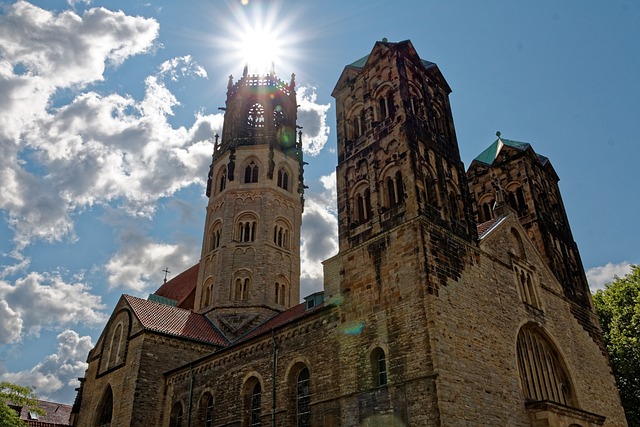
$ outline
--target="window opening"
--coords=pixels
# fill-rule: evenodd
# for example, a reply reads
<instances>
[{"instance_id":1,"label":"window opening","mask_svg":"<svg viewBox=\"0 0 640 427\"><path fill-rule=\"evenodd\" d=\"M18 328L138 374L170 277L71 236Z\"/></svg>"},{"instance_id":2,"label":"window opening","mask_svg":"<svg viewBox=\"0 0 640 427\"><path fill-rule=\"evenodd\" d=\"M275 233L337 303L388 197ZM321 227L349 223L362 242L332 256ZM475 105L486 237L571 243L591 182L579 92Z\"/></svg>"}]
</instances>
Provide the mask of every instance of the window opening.
<instances>
[{"instance_id":1,"label":"window opening","mask_svg":"<svg viewBox=\"0 0 640 427\"><path fill-rule=\"evenodd\" d=\"M256 128L263 128L265 121L264 112L264 108L260 103L256 103L251 106L248 112L247 123L250 126Z\"/></svg>"},{"instance_id":2,"label":"window opening","mask_svg":"<svg viewBox=\"0 0 640 427\"><path fill-rule=\"evenodd\" d=\"M309 384L310 380L309 375L309 371L306 367L298 373L297 386L297 427L311 427L310 395L310 389Z\"/></svg>"},{"instance_id":3,"label":"window opening","mask_svg":"<svg viewBox=\"0 0 640 427\"><path fill-rule=\"evenodd\" d=\"M251 161L247 166L245 169L245 175L244 182L247 183L257 183L258 181L258 176L259 168L257 164L253 161Z\"/></svg>"},{"instance_id":4,"label":"window opening","mask_svg":"<svg viewBox=\"0 0 640 427\"><path fill-rule=\"evenodd\" d=\"M250 427L257 427L261 426L261 388L260 383L256 383L252 391L251 400L250 423Z\"/></svg>"}]
</instances>

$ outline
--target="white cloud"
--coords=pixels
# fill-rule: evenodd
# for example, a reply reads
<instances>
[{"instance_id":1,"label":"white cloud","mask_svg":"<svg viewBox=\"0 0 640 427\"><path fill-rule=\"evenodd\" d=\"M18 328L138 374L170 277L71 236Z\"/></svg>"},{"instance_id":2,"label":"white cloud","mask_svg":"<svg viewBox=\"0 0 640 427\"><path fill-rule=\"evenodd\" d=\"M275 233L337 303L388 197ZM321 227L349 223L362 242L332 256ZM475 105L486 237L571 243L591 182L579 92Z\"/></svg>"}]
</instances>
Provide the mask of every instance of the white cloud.
<instances>
[{"instance_id":1,"label":"white cloud","mask_svg":"<svg viewBox=\"0 0 640 427\"><path fill-rule=\"evenodd\" d=\"M43 274L32 272L25 277L16 280L13 285L5 281L0 281L0 294L4 303L0 305L3 319L13 324L21 334L38 335L42 329L52 329L80 323L87 325L98 325L106 320L106 315L101 311L106 308L101 302L101 297L91 294L88 286L81 283L65 283L59 274ZM20 337L3 333L1 344L17 341Z\"/></svg>"},{"instance_id":2,"label":"white cloud","mask_svg":"<svg viewBox=\"0 0 640 427\"><path fill-rule=\"evenodd\" d=\"M301 232L301 296L303 296L322 289L323 277L323 270L322 261L336 254L338 250L337 219L335 212L335 172L333 174L320 178L326 190L319 194L307 194L306 197Z\"/></svg>"},{"instance_id":3,"label":"white cloud","mask_svg":"<svg viewBox=\"0 0 640 427\"><path fill-rule=\"evenodd\" d=\"M36 240L55 241L75 237L72 214L95 204L118 204L133 216L151 216L158 200L194 183L203 183L212 149L210 139L222 126L222 115L197 115L191 128L173 128L167 120L179 102L163 83L164 77L173 80L187 76L206 77L206 71L187 56L170 59L160 66L158 75L145 78L145 96L141 101L115 93L104 95L91 91L77 94L70 102L51 108L52 98L59 88L77 90L101 79L108 64L119 64L127 58L151 50L159 28L156 20L130 16L100 8L93 8L80 15L70 10L55 14L22 1L7 7L0 19L0 93L6 94L0 106L0 180L3 184L3 196L0 200L0 209L5 210L18 251Z\"/></svg>"},{"instance_id":4,"label":"white cloud","mask_svg":"<svg viewBox=\"0 0 640 427\"><path fill-rule=\"evenodd\" d=\"M89 336L80 337L74 330L65 330L57 336L58 347L57 352L46 357L43 362L38 363L32 369L15 372L8 372L1 375L2 380L8 381L26 386L36 386L36 392L40 398L51 399L57 401L71 401L74 394L74 390L79 384L77 378L82 377L88 365L85 361L89 352L93 345Z\"/></svg>"},{"instance_id":5,"label":"white cloud","mask_svg":"<svg viewBox=\"0 0 640 427\"><path fill-rule=\"evenodd\" d=\"M297 116L297 124L303 127L303 133L302 142L304 152L312 156L318 155L326 143L328 139L330 128L327 124L327 112L332 104L317 104L317 95L314 87L301 86L297 90L297 99L299 106Z\"/></svg>"},{"instance_id":6,"label":"white cloud","mask_svg":"<svg viewBox=\"0 0 640 427\"><path fill-rule=\"evenodd\" d=\"M0 299L0 344L17 342L20 339L23 327L23 322L19 314L10 307L6 301Z\"/></svg>"},{"instance_id":7,"label":"white cloud","mask_svg":"<svg viewBox=\"0 0 640 427\"><path fill-rule=\"evenodd\" d=\"M626 262L622 262L620 263L608 263L605 265L591 268L586 271L587 278L591 292L595 292L599 289L604 289L606 283L613 281L615 277L622 277L631 272L631 264Z\"/></svg>"},{"instance_id":8,"label":"white cloud","mask_svg":"<svg viewBox=\"0 0 640 427\"><path fill-rule=\"evenodd\" d=\"M121 235L122 247L115 256L110 259L105 267L106 271L109 276L108 280L110 287L126 289L140 293L150 289L154 290L162 284L163 276L162 272L166 267L175 275L194 264L199 252L199 247L186 244L169 244L156 242L133 230L128 230Z\"/></svg>"}]
</instances>

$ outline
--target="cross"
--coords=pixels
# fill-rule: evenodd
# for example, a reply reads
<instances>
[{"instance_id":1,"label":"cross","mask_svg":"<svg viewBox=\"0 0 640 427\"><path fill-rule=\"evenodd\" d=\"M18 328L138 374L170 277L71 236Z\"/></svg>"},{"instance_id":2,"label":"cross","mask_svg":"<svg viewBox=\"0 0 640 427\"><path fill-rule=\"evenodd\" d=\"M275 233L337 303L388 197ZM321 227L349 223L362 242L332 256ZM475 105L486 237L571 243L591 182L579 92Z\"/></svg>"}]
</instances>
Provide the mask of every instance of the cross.
<instances>
[{"instance_id":1,"label":"cross","mask_svg":"<svg viewBox=\"0 0 640 427\"><path fill-rule=\"evenodd\" d=\"M162 271L165 273L164 282L165 284L167 281L167 274L171 272L167 269L169 268L167 267Z\"/></svg>"}]
</instances>

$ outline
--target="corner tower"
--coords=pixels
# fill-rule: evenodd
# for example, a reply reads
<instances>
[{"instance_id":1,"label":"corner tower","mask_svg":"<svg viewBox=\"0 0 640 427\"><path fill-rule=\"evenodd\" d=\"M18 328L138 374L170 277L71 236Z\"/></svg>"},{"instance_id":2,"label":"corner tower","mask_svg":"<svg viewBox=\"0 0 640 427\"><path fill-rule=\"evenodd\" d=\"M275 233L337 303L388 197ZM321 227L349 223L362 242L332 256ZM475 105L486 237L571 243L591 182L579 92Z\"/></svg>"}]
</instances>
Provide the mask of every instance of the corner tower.
<instances>
[{"instance_id":1,"label":"corner tower","mask_svg":"<svg viewBox=\"0 0 640 427\"><path fill-rule=\"evenodd\" d=\"M338 161L337 174L339 237L340 250L351 248L382 232L418 216L423 216L465 240L475 240L477 234L472 214L472 203L468 193L464 168L460 157L448 95L452 91L436 65L419 57L410 41L392 43L384 40L376 43L371 53L345 68L332 94L336 100L338 140Z\"/></svg>"},{"instance_id":2,"label":"corner tower","mask_svg":"<svg viewBox=\"0 0 640 427\"><path fill-rule=\"evenodd\" d=\"M231 339L240 336L252 327L274 314L300 303L300 230L304 188L302 152L300 139L296 140L297 107L294 74L288 84L277 78L272 70L268 75L249 75L246 66L242 77L234 84L233 77L229 77L222 138L215 136L214 148L207 186L208 203L194 309L205 314Z\"/></svg>"}]
</instances>

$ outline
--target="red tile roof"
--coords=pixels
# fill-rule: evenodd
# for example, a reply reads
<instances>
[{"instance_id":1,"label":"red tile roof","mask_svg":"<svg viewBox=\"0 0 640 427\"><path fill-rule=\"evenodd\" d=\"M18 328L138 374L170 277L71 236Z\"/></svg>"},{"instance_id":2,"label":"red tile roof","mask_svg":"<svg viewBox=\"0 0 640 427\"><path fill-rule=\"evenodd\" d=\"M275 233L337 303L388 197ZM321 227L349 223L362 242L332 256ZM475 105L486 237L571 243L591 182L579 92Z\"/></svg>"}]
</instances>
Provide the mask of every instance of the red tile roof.
<instances>
[{"instance_id":1,"label":"red tile roof","mask_svg":"<svg viewBox=\"0 0 640 427\"><path fill-rule=\"evenodd\" d=\"M481 239L491 230L499 223L505 218L504 214L503 216L498 217L477 225L477 231L479 239Z\"/></svg>"},{"instance_id":2,"label":"red tile roof","mask_svg":"<svg viewBox=\"0 0 640 427\"><path fill-rule=\"evenodd\" d=\"M189 310L158 303L142 299L128 295L124 295L125 300L129 303L135 314L145 329L177 336L221 346L225 346L229 343L225 338L204 315L199 314Z\"/></svg>"},{"instance_id":3,"label":"red tile roof","mask_svg":"<svg viewBox=\"0 0 640 427\"><path fill-rule=\"evenodd\" d=\"M38 415L36 419L31 418L28 410L25 406L21 408L20 417L29 427L49 427L70 426L69 422L72 406L64 404L38 400L39 407L47 413L44 415Z\"/></svg>"},{"instance_id":4,"label":"red tile roof","mask_svg":"<svg viewBox=\"0 0 640 427\"><path fill-rule=\"evenodd\" d=\"M306 302L297 305L287 310L276 315L268 320L264 323L237 340L236 343L250 339L272 329L276 328L285 324L306 316L317 311L325 305L321 304L313 308L306 310Z\"/></svg>"},{"instance_id":5,"label":"red tile roof","mask_svg":"<svg viewBox=\"0 0 640 427\"><path fill-rule=\"evenodd\" d=\"M186 309L194 309L195 292L199 269L199 264L196 264L165 283L155 292L155 294L166 298L172 299L177 301L177 306Z\"/></svg>"}]
</instances>

